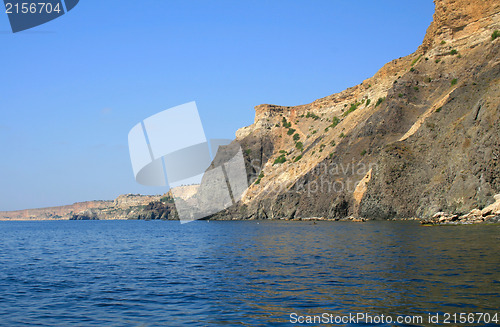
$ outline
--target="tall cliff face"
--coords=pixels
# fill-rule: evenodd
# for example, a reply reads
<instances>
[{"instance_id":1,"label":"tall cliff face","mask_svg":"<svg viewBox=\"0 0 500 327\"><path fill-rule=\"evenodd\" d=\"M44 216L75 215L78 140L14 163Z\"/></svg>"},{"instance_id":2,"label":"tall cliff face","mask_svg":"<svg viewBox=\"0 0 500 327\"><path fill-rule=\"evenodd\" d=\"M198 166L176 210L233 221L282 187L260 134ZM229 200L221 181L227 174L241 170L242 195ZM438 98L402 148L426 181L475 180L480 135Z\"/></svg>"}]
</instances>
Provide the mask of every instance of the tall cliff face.
<instances>
[{"instance_id":1,"label":"tall cliff face","mask_svg":"<svg viewBox=\"0 0 500 327\"><path fill-rule=\"evenodd\" d=\"M436 12L422 44L412 55L389 62L371 78L358 85L339 93L317 100L310 104L293 107L266 105L257 106L254 124L237 131L236 139L244 148L251 185L238 205L218 216L223 217L230 213L249 218L291 218L312 216L337 217L355 215L373 218L412 217L426 217L438 211L466 212L475 207L483 207L493 201L493 194L500 192L500 97L500 75L499 38L493 40L492 33L500 28L500 2L491 0L435 0Z\"/></svg>"},{"instance_id":2,"label":"tall cliff face","mask_svg":"<svg viewBox=\"0 0 500 327\"><path fill-rule=\"evenodd\" d=\"M476 1L460 0L435 0L435 13L433 17L433 21L428 29L420 50L425 51L439 45L442 40L448 41L460 39L474 34L478 36L495 25L495 21L498 22L498 14L500 10L500 2L493 0ZM491 35L483 35L483 37L488 37Z\"/></svg>"}]
</instances>

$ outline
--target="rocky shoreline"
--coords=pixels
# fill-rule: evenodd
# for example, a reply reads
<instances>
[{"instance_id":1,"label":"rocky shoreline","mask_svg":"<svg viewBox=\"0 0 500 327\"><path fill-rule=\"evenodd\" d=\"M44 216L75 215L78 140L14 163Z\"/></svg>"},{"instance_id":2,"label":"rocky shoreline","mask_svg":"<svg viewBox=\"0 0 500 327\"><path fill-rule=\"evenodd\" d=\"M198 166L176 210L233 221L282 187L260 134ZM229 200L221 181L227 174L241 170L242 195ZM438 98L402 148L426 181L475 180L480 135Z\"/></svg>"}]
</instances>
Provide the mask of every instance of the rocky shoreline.
<instances>
[{"instance_id":1,"label":"rocky shoreline","mask_svg":"<svg viewBox=\"0 0 500 327\"><path fill-rule=\"evenodd\" d=\"M128 194L119 196L115 201L98 201L95 205L90 202L83 206L79 204L68 206L32 210L28 215L21 216L18 212L6 212L0 216L0 220L7 221L68 220L179 220L170 192L161 196L149 196ZM384 219L390 221L401 221L412 220L419 221L423 225L460 225L483 224L493 224L500 223L500 193L494 196L495 202L480 210L476 208L465 214L438 211L432 217L423 219L414 217ZM354 216L342 217L327 217L323 216L301 217L276 217L265 219L266 220L307 221L315 222L320 221L363 222L381 219ZM206 220L261 220L255 217L246 217L233 215L229 212L222 212L204 219ZM54 216L55 211L62 215Z\"/></svg>"},{"instance_id":2,"label":"rocky shoreline","mask_svg":"<svg viewBox=\"0 0 500 327\"><path fill-rule=\"evenodd\" d=\"M473 224L490 223L488 224L496 223L500 223L500 194L494 195L495 202L481 210L477 209L472 209L469 213L462 215L451 213L442 212L438 212L429 219L420 220L423 225L456 225Z\"/></svg>"}]
</instances>

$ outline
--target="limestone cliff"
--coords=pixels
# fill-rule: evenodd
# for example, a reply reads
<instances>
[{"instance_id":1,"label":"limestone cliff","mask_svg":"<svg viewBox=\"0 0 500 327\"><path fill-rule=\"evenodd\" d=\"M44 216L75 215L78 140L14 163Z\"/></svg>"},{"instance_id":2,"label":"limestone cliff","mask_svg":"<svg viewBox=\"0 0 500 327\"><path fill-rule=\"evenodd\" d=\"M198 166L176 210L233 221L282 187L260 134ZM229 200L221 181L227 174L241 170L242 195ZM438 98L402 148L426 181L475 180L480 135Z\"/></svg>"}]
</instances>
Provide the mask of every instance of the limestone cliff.
<instances>
[{"instance_id":1,"label":"limestone cliff","mask_svg":"<svg viewBox=\"0 0 500 327\"><path fill-rule=\"evenodd\" d=\"M152 219L157 219L155 215L151 213L150 206L151 203L157 203L164 204L163 216L157 217L166 219L171 218L176 218L174 213L169 218L169 214L173 205L169 194L162 196L153 196L133 194L120 195L120 196L113 201L94 201L80 202L69 205L54 207L31 209L12 211L0 211L0 220L84 220L117 219Z\"/></svg>"},{"instance_id":2,"label":"limestone cliff","mask_svg":"<svg viewBox=\"0 0 500 327\"><path fill-rule=\"evenodd\" d=\"M11 211L0 211L0 220L64 220L69 218L69 216L75 213L98 208L106 208L112 206L112 201L89 201L85 202L80 202L68 205L53 207L30 209Z\"/></svg>"},{"instance_id":3,"label":"limestone cliff","mask_svg":"<svg viewBox=\"0 0 500 327\"><path fill-rule=\"evenodd\" d=\"M245 150L249 180L252 184L239 205L217 216L221 218L230 215L251 218L289 218L320 216L330 218L352 215L372 218L427 217L439 211L465 213L476 207L484 207L493 201L493 195L500 192L500 108L500 75L499 38L495 38L494 31L500 29L500 2L494 1L436 0L434 19L427 32L422 45L412 55L389 62L371 78L342 92L317 100L310 104L293 107L270 105L257 105L254 125L239 129L235 137Z\"/></svg>"}]
</instances>

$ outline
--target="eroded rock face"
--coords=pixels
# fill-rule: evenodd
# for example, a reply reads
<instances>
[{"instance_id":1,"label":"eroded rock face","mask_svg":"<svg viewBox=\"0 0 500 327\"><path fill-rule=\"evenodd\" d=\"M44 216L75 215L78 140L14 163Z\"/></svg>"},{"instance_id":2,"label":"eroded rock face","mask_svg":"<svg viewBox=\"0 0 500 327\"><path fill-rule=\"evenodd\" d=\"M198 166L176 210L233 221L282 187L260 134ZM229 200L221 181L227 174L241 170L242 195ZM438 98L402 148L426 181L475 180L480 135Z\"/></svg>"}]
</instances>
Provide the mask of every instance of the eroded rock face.
<instances>
[{"instance_id":1,"label":"eroded rock face","mask_svg":"<svg viewBox=\"0 0 500 327\"><path fill-rule=\"evenodd\" d=\"M64 206L35 209L7 212L0 212L0 220L104 220L127 219L176 219L176 214L171 195L168 193L162 196L154 196L131 194L121 195L113 201L91 201Z\"/></svg>"},{"instance_id":2,"label":"eroded rock face","mask_svg":"<svg viewBox=\"0 0 500 327\"><path fill-rule=\"evenodd\" d=\"M125 209L132 207L146 205L151 202L160 201L161 196L154 196L134 194L126 194L118 196L114 201L113 206L115 208Z\"/></svg>"},{"instance_id":3,"label":"eroded rock face","mask_svg":"<svg viewBox=\"0 0 500 327\"><path fill-rule=\"evenodd\" d=\"M463 38L467 38L473 35L477 38L486 31L486 37L490 37L490 26L494 25L498 20L498 14L500 11L500 2L493 0L476 1L460 0L434 0L435 12L433 17L433 21L428 29L421 48L424 52L438 46L443 41L454 41Z\"/></svg>"},{"instance_id":4,"label":"eroded rock face","mask_svg":"<svg viewBox=\"0 0 500 327\"><path fill-rule=\"evenodd\" d=\"M70 218L73 214L96 208L99 209L109 208L113 205L113 201L89 201L76 203L71 205L43 208L21 210L15 211L0 211L0 220L65 220Z\"/></svg>"},{"instance_id":5,"label":"eroded rock face","mask_svg":"<svg viewBox=\"0 0 500 327\"><path fill-rule=\"evenodd\" d=\"M282 218L291 219L310 216L345 217L350 215L381 219L412 217L430 217L438 211L453 212L460 216L475 208L483 208L493 201L493 194L500 192L500 99L500 74L499 39L493 40L491 36L494 30L500 29L500 3L496 1L483 1L435 0L436 12L422 44L414 54L389 62L373 77L356 86L306 105L291 107L268 105L257 106L254 124L237 131L237 140L246 148L247 170L252 184L239 206L218 215L241 215L245 218Z\"/></svg>"},{"instance_id":6,"label":"eroded rock face","mask_svg":"<svg viewBox=\"0 0 500 327\"><path fill-rule=\"evenodd\" d=\"M151 202L146 206L142 212L137 215L137 219L150 220L178 220L177 214L174 207L172 203L167 203L158 201L156 202Z\"/></svg>"},{"instance_id":7,"label":"eroded rock face","mask_svg":"<svg viewBox=\"0 0 500 327\"><path fill-rule=\"evenodd\" d=\"M69 219L70 220L99 220L98 215L98 210L92 209L90 209L76 214L72 214Z\"/></svg>"}]
</instances>

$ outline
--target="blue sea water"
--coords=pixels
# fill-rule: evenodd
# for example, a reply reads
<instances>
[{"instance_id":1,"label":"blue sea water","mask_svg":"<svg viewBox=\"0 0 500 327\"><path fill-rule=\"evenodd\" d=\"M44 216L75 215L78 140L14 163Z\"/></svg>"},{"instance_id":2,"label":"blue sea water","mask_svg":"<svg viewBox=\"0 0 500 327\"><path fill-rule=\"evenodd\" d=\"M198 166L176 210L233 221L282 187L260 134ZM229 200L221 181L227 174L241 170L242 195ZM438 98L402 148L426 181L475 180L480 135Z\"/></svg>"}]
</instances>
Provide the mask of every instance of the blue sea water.
<instances>
[{"instance_id":1,"label":"blue sea water","mask_svg":"<svg viewBox=\"0 0 500 327\"><path fill-rule=\"evenodd\" d=\"M500 311L500 226L484 226L423 227L414 222L370 222L364 223L328 222L240 221L198 221L182 225L174 221L37 221L33 222L0 222L0 326L292 326L289 314L305 315L364 313L375 315L421 315L453 313L486 312L492 315Z\"/></svg>"}]
</instances>

